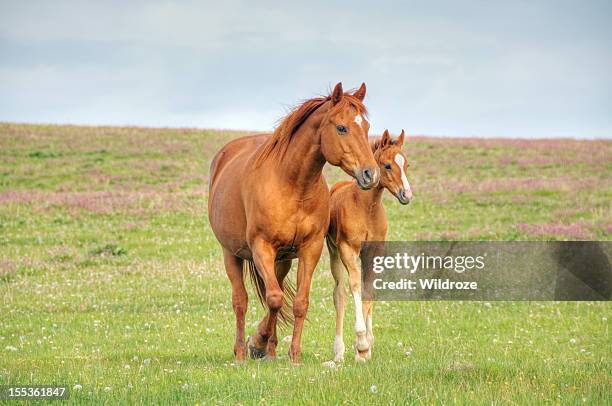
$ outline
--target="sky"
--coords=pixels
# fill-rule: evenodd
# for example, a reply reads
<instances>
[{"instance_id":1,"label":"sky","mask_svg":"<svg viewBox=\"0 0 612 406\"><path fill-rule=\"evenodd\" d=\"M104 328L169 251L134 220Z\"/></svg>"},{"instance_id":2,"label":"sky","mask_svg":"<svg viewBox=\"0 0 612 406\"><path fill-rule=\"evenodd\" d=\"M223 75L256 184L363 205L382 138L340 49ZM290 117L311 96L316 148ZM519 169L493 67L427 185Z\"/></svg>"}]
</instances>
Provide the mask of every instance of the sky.
<instances>
[{"instance_id":1,"label":"sky","mask_svg":"<svg viewBox=\"0 0 612 406\"><path fill-rule=\"evenodd\" d=\"M340 2L318 1L96 1L0 1L0 121L44 123L216 128L270 131L291 105L310 97L325 94L340 80L347 89L367 83L366 104L370 112L371 133L389 132L446 136L612 138L612 1L521 0L509 1L360 1Z\"/></svg>"}]
</instances>

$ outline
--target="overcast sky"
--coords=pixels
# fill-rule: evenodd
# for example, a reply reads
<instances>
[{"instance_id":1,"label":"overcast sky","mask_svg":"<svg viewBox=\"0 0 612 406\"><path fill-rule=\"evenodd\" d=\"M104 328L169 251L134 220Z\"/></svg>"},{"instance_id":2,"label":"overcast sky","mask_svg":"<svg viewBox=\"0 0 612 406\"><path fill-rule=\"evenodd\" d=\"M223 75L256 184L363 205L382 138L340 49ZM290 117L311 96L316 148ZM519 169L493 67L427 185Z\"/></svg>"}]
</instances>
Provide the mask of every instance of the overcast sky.
<instances>
[{"instance_id":1,"label":"overcast sky","mask_svg":"<svg viewBox=\"0 0 612 406\"><path fill-rule=\"evenodd\" d=\"M327 92L338 80L350 89L365 81L368 87L367 101L374 134L387 127L394 134L404 127L411 134L478 136L612 138L612 1L426 1L420 2L236 1L118 1L0 1L0 121L195 127L270 130L288 107L305 98Z\"/></svg>"}]
</instances>

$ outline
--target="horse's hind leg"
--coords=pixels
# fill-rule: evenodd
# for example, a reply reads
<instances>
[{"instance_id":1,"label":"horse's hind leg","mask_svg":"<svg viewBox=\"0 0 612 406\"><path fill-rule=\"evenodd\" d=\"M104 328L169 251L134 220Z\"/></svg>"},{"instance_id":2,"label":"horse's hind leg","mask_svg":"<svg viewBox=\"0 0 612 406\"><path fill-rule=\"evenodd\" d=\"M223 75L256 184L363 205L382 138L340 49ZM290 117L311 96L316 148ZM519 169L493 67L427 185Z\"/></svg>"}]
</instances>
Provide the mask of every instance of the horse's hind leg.
<instances>
[{"instance_id":1,"label":"horse's hind leg","mask_svg":"<svg viewBox=\"0 0 612 406\"><path fill-rule=\"evenodd\" d=\"M224 260L226 272L230 280L232 287L232 304L236 318L236 335L235 339L234 352L237 362L243 362L245 359L245 314L247 309L248 297L244 284L243 265L243 261L241 258L234 256L232 252L224 249Z\"/></svg>"},{"instance_id":2,"label":"horse's hind leg","mask_svg":"<svg viewBox=\"0 0 612 406\"><path fill-rule=\"evenodd\" d=\"M257 330L249 339L249 351L252 358L262 358L266 355L268 342L275 328L277 315L283 304L283 293L276 276L275 265L276 252L272 246L264 241L260 240L254 243L252 247L253 257L256 267L265 284L265 301L269 312L259 324Z\"/></svg>"},{"instance_id":3,"label":"horse's hind leg","mask_svg":"<svg viewBox=\"0 0 612 406\"><path fill-rule=\"evenodd\" d=\"M343 339L343 325L346 300L346 294L344 286L344 278L345 268L341 261L336 247L335 247L328 241L328 249L330 257L330 268L335 281L335 284L333 294L333 299L336 312L336 330L333 348L334 354L334 361L339 362L344 360L345 347Z\"/></svg>"}]
</instances>

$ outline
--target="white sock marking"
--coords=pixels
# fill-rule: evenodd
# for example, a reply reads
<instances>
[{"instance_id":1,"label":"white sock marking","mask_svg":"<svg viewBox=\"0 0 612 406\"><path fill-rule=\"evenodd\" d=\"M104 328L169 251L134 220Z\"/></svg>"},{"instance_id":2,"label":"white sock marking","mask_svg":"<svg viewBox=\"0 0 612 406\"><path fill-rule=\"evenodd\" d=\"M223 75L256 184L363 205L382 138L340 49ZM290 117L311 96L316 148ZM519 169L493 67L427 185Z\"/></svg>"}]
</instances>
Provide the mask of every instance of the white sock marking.
<instances>
[{"instance_id":1,"label":"white sock marking","mask_svg":"<svg viewBox=\"0 0 612 406\"><path fill-rule=\"evenodd\" d=\"M366 327L363 315L362 305L362 301L360 292L353 292L354 301L355 305L356 317L356 323L355 327L357 332L366 332Z\"/></svg>"}]
</instances>

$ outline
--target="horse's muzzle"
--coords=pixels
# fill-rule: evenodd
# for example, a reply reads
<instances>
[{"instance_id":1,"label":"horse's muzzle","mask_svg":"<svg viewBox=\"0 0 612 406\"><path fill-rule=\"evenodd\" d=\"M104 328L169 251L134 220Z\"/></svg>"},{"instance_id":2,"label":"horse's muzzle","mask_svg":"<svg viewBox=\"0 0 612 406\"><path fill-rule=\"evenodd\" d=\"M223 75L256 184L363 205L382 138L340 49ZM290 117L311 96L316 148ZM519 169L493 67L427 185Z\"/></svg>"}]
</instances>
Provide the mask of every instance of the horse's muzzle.
<instances>
[{"instance_id":1,"label":"horse's muzzle","mask_svg":"<svg viewBox=\"0 0 612 406\"><path fill-rule=\"evenodd\" d=\"M405 205L409 204L413 197L412 192L410 189L407 190L402 187L401 187L398 192L396 198L397 196L398 201L403 205Z\"/></svg>"},{"instance_id":2,"label":"horse's muzzle","mask_svg":"<svg viewBox=\"0 0 612 406\"><path fill-rule=\"evenodd\" d=\"M375 168L367 168L361 169L356 171L355 177L357 181L357 183L360 188L365 190L370 189L378 184L380 178L380 174L379 170L376 166Z\"/></svg>"}]
</instances>

